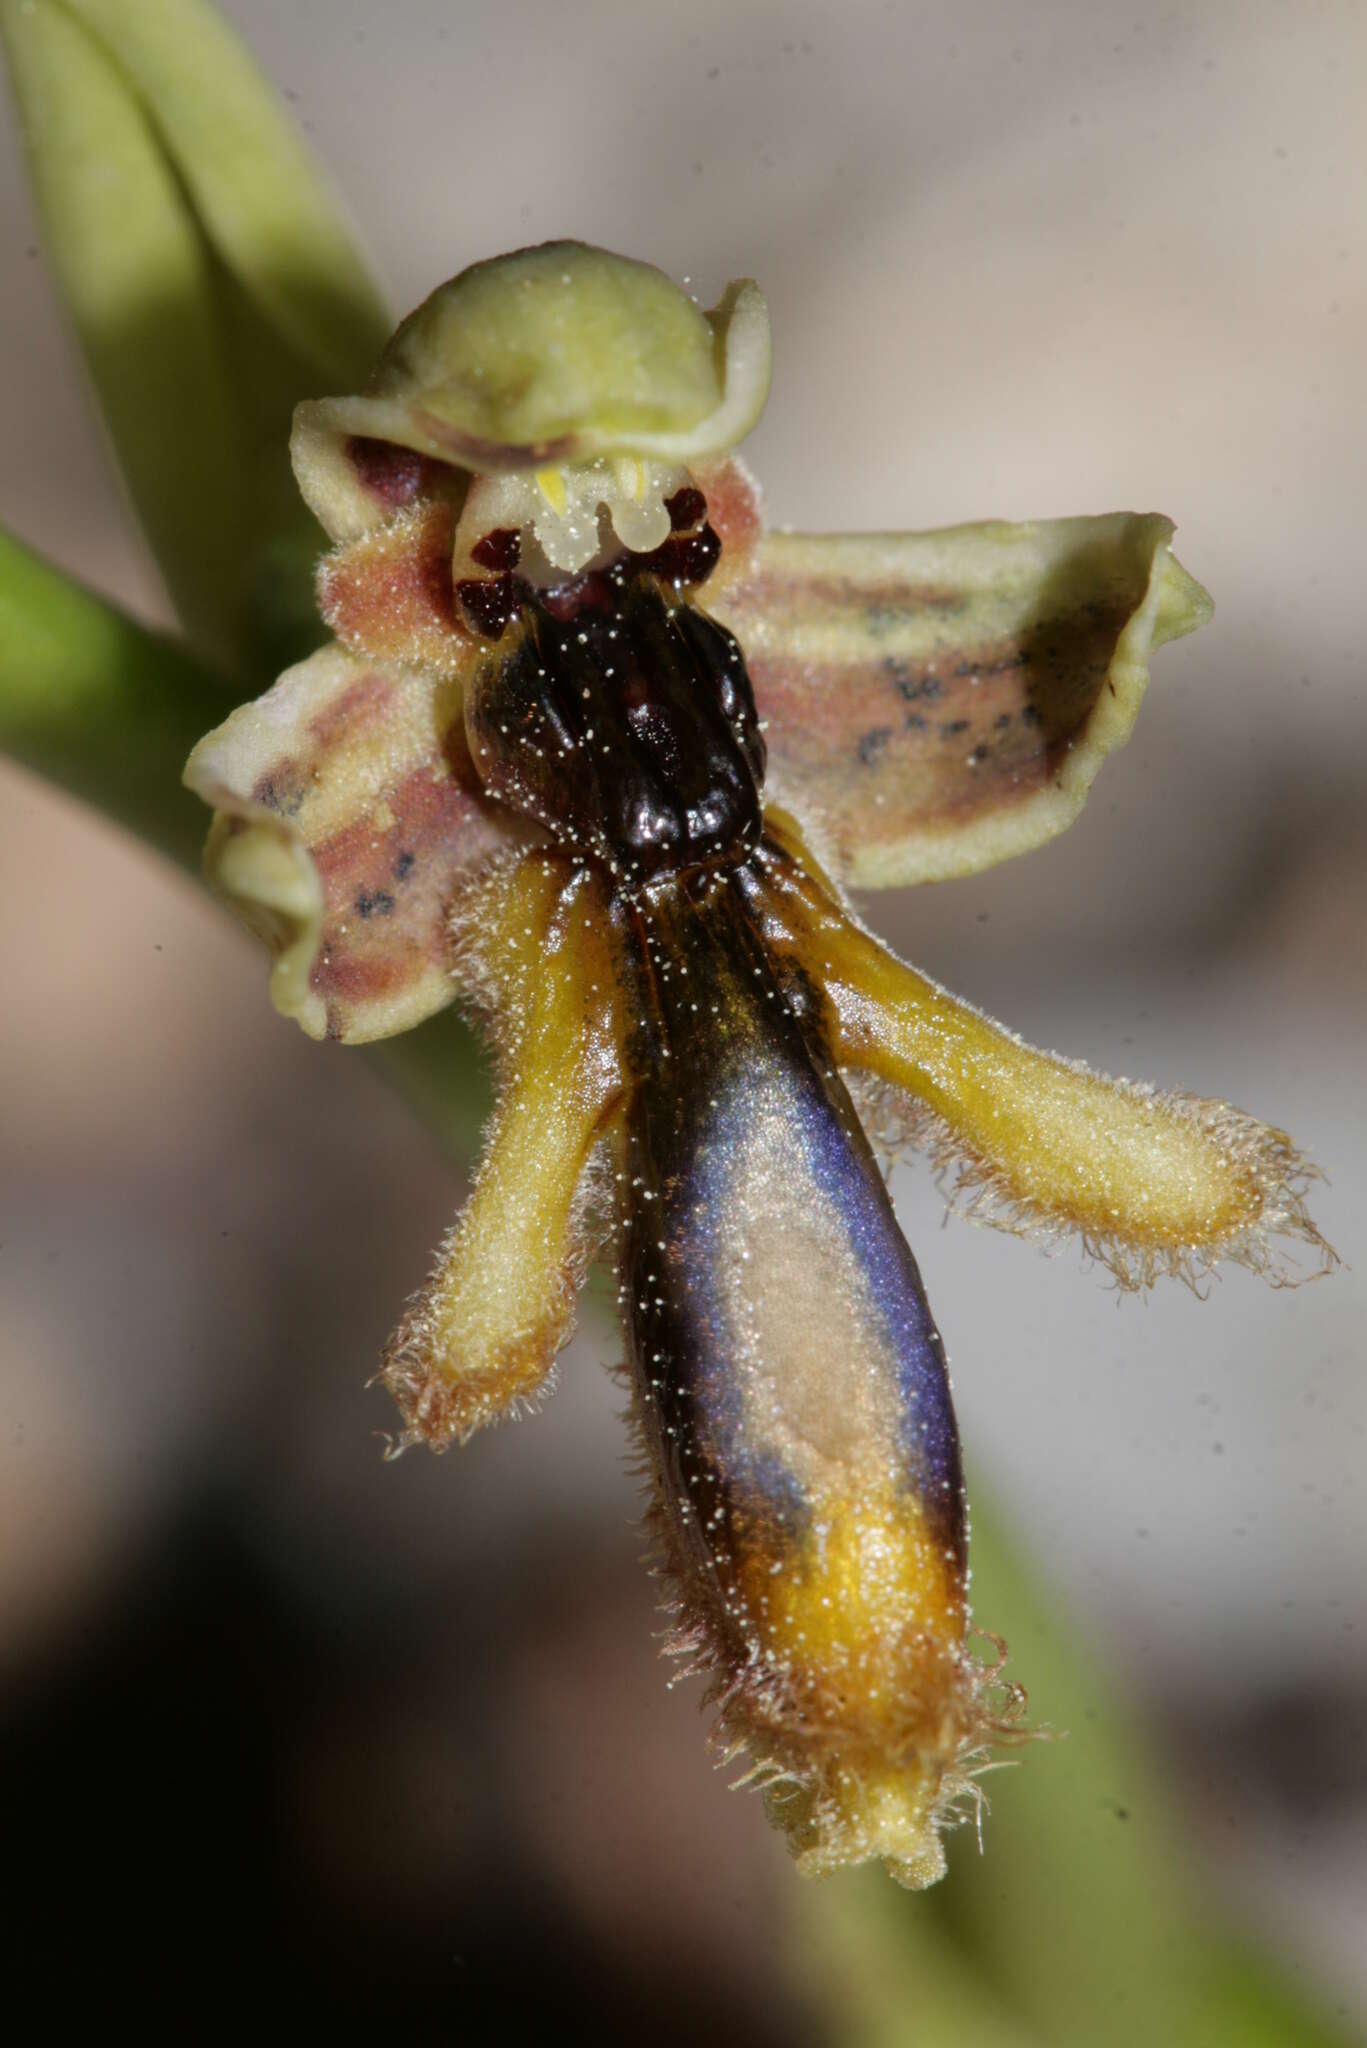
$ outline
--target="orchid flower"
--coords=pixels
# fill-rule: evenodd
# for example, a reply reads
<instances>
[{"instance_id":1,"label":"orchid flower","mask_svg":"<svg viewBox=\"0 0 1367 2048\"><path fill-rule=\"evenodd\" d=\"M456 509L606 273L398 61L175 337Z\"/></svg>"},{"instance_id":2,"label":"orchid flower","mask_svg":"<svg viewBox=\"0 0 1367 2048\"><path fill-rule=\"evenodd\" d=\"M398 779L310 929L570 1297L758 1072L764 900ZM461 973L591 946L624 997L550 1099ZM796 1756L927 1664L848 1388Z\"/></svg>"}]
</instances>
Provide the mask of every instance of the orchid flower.
<instances>
[{"instance_id":1,"label":"orchid flower","mask_svg":"<svg viewBox=\"0 0 1367 2048\"><path fill-rule=\"evenodd\" d=\"M943 1347L878 1163L907 1143L946 1167L968 1212L1045 1238L1071 1231L1128 1289L1232 1260L1283 1281L1288 1245L1327 1256L1302 1199L1310 1170L1286 1135L1225 1104L1118 1081L1024 1044L893 957L856 918L844 890L942 880L1030 850L1068 826L1139 711L1151 652L1206 619L1210 601L1170 553L1170 522L1139 514L884 537L766 534L756 487L735 453L770 386L769 317L754 283L735 283L708 315L655 268L572 242L479 263L436 291L397 329L364 393L300 405L291 450L303 497L334 543L318 574L319 607L335 638L196 746L185 779L215 810L207 866L212 883L273 950L272 1000L311 1036L360 1043L403 1031L456 1000L484 1025L502 1081L475 1190L389 1345L381 1370L403 1416L397 1444L445 1449L545 1393L590 1259L614 1245L634 1407L654 1481L654 1522L675 1616L670 1648L710 1674L722 1755L742 1755L805 1872L879 1858L907 1886L930 1884L943 1870L942 1830L968 1808L989 1745L1020 1734L1021 1695L969 1615L966 1506Z\"/></svg>"}]
</instances>

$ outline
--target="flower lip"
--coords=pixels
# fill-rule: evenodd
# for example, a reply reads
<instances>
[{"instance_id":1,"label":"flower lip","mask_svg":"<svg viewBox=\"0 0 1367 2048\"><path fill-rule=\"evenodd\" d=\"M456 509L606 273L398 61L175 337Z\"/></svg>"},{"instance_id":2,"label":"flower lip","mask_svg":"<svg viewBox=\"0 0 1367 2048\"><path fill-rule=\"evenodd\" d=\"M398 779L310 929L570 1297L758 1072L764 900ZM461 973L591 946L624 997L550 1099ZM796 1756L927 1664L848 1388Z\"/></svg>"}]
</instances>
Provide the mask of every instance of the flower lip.
<instances>
[{"instance_id":1,"label":"flower lip","mask_svg":"<svg viewBox=\"0 0 1367 2048\"><path fill-rule=\"evenodd\" d=\"M659 269L582 244L560 241L473 266L434 292L400 327L380 361L367 394L309 401L297 408L291 454L302 493L334 539L352 538L374 525L383 511L348 452L353 439L384 442L475 473L573 471L608 456L675 466L714 457L734 447L755 425L767 397L771 372L770 320L762 293L749 279L731 283L713 311L705 313Z\"/></svg>"}]
</instances>

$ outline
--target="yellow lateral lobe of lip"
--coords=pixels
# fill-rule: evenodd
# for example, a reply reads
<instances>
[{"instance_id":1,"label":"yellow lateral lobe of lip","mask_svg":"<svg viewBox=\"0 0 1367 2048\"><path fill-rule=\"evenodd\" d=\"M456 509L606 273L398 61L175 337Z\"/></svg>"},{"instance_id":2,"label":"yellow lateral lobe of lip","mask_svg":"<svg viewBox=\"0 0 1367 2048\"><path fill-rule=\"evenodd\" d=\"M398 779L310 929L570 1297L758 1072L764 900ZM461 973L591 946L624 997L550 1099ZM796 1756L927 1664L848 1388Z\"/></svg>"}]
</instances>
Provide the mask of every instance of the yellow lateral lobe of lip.
<instances>
[{"instance_id":1,"label":"yellow lateral lobe of lip","mask_svg":"<svg viewBox=\"0 0 1367 2048\"><path fill-rule=\"evenodd\" d=\"M506 1075L475 1189L385 1353L381 1376L400 1406L406 1425L403 1445L420 1439L439 1451L538 1394L570 1329L589 1244L582 1217L584 1172L622 1084L612 1031L611 970L598 932L602 907L584 902L595 885L558 858L528 855L489 880L465 909L456 939L466 988L478 990L513 1041L501 1047Z\"/></svg>"},{"instance_id":2,"label":"yellow lateral lobe of lip","mask_svg":"<svg viewBox=\"0 0 1367 2048\"><path fill-rule=\"evenodd\" d=\"M1162 1092L1094 1073L1081 1064L1031 1048L896 959L857 925L827 890L799 869L786 890L794 921L785 941L824 988L840 1062L895 1084L935 1119L932 1129L908 1133L960 1167L963 1180L1016 1222L1076 1230L1127 1286L1145 1283L1159 1270L1188 1271L1227 1257L1283 1277L1268 1241L1278 1231L1333 1259L1305 1214L1300 1185L1308 1171L1285 1134L1220 1101Z\"/></svg>"}]
</instances>

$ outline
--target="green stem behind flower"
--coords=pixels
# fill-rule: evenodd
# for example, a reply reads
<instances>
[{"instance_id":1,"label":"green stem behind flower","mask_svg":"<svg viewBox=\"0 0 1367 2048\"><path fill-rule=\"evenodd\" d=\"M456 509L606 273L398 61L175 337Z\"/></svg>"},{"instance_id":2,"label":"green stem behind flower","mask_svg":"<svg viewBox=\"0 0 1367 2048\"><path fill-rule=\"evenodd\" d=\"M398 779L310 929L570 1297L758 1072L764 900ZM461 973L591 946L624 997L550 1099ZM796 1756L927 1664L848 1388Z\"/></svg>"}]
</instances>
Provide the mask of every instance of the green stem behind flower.
<instances>
[{"instance_id":1,"label":"green stem behind flower","mask_svg":"<svg viewBox=\"0 0 1367 2048\"><path fill-rule=\"evenodd\" d=\"M153 633L55 569L0 528L0 751L90 804L198 877L206 832L203 804L183 787L180 775L192 744L236 705L241 689L181 644ZM453 1011L444 1012L419 1029L370 1049L370 1056L454 1157L475 1156L489 1104L489 1090L470 1030Z\"/></svg>"},{"instance_id":2,"label":"green stem behind flower","mask_svg":"<svg viewBox=\"0 0 1367 2048\"><path fill-rule=\"evenodd\" d=\"M220 673L181 645L150 632L67 577L0 530L0 749L115 820L193 872L198 873L204 837L204 808L180 783L185 754L206 723L223 717L238 695Z\"/></svg>"},{"instance_id":3,"label":"green stem behind flower","mask_svg":"<svg viewBox=\"0 0 1367 2048\"><path fill-rule=\"evenodd\" d=\"M0 0L0 27L24 132L46 250L78 339L126 486L190 637L244 674L270 675L318 642L310 579L323 539L295 492L286 454L292 410L302 397L364 380L389 330L382 302L299 138L232 32L199 0Z\"/></svg>"}]
</instances>

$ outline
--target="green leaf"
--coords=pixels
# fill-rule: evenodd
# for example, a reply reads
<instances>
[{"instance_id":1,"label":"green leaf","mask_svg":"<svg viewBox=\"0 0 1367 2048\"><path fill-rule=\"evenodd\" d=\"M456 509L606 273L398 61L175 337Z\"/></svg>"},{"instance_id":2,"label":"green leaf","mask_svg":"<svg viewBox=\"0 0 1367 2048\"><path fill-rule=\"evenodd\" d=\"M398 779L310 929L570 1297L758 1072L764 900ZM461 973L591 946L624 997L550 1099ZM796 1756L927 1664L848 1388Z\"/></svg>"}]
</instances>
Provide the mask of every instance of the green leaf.
<instances>
[{"instance_id":1,"label":"green leaf","mask_svg":"<svg viewBox=\"0 0 1367 2048\"><path fill-rule=\"evenodd\" d=\"M206 0L64 0L69 11L102 45L126 75L187 193L198 221L218 258L298 361L328 386L349 390L369 371L388 337L392 321L309 151L237 37Z\"/></svg>"},{"instance_id":2,"label":"green leaf","mask_svg":"<svg viewBox=\"0 0 1367 2048\"><path fill-rule=\"evenodd\" d=\"M56 570L0 530L0 750L87 801L196 873L204 839L203 807L181 786L180 772L186 752L204 726L230 710L236 694L224 677L177 644L147 630Z\"/></svg>"},{"instance_id":3,"label":"green leaf","mask_svg":"<svg viewBox=\"0 0 1367 2048\"><path fill-rule=\"evenodd\" d=\"M323 538L299 501L288 466L289 418L301 397L362 382L384 340L389 320L323 184L282 110L233 35L201 0L0 0L0 18L47 250L137 513L190 638L246 675L266 677L317 641L310 578Z\"/></svg>"}]
</instances>

